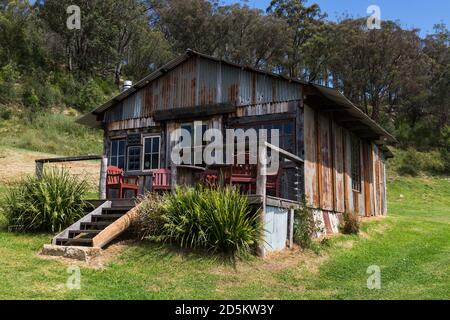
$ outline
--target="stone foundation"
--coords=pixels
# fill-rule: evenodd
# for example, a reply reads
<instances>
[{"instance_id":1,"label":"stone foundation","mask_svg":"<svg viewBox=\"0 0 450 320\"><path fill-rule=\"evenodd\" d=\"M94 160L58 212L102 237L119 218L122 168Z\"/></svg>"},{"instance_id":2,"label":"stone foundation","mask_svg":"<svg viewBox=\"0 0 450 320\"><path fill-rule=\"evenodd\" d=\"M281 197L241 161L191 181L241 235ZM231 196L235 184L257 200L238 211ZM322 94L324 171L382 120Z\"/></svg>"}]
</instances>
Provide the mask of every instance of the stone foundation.
<instances>
[{"instance_id":1,"label":"stone foundation","mask_svg":"<svg viewBox=\"0 0 450 320\"><path fill-rule=\"evenodd\" d=\"M93 247L68 246L58 246L49 244L45 244L41 252L42 255L62 257L77 260L86 262L90 262L90 260L99 256L103 253L101 248Z\"/></svg>"}]
</instances>

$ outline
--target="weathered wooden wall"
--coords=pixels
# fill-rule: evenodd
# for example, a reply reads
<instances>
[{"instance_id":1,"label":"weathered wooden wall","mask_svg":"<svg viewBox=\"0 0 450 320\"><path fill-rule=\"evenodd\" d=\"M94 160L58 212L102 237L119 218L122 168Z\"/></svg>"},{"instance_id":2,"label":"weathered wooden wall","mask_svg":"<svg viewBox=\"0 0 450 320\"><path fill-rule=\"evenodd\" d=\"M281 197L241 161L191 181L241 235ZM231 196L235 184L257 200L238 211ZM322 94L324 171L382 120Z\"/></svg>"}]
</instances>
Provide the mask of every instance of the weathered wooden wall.
<instances>
[{"instance_id":1,"label":"weathered wooden wall","mask_svg":"<svg viewBox=\"0 0 450 320\"><path fill-rule=\"evenodd\" d=\"M316 209L320 209L325 212L331 212L339 214L346 212L355 212L362 216L383 215L387 213L386 206L385 161L382 153L377 146L367 141L359 139L360 147L361 179L361 192L352 189L351 164L351 140L355 138L351 132L333 121L331 114L322 113L306 105L304 109L305 163L305 195L309 206ZM333 230L329 215L324 216L324 223L327 230Z\"/></svg>"}]
</instances>

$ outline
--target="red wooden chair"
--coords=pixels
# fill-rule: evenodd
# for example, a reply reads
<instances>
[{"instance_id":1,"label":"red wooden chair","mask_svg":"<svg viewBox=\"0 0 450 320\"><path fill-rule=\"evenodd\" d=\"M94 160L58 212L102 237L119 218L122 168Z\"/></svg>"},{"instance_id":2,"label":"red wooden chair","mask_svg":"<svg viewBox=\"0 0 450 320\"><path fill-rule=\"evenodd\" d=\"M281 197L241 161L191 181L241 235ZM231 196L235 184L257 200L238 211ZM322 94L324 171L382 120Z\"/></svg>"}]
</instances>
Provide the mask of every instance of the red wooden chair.
<instances>
[{"instance_id":1,"label":"red wooden chair","mask_svg":"<svg viewBox=\"0 0 450 320\"><path fill-rule=\"evenodd\" d=\"M219 180L219 176L217 171L215 170L205 170L199 174L199 178L201 182L202 183L208 186L215 186L218 184Z\"/></svg>"},{"instance_id":2,"label":"red wooden chair","mask_svg":"<svg viewBox=\"0 0 450 320\"><path fill-rule=\"evenodd\" d=\"M231 185L239 185L243 191L247 191L250 195L252 191L252 187L256 182L256 165L243 164L245 165L240 165L232 166L230 175L228 179L227 183Z\"/></svg>"},{"instance_id":3,"label":"red wooden chair","mask_svg":"<svg viewBox=\"0 0 450 320\"><path fill-rule=\"evenodd\" d=\"M171 174L170 170L166 169L158 169L152 171L152 190L155 191L163 191L170 190L171 188L170 182L171 178Z\"/></svg>"},{"instance_id":4,"label":"red wooden chair","mask_svg":"<svg viewBox=\"0 0 450 320\"><path fill-rule=\"evenodd\" d=\"M128 190L132 190L137 198L138 192L138 177L124 177L124 173L122 169L114 166L109 166L107 169L107 182L106 186L107 190L107 194L109 194L109 190L113 189L114 190L118 190L119 196L120 199L124 198L124 191Z\"/></svg>"},{"instance_id":5,"label":"red wooden chair","mask_svg":"<svg viewBox=\"0 0 450 320\"><path fill-rule=\"evenodd\" d=\"M267 175L266 180L266 188L267 192L274 192L272 193L276 195L274 196L280 198L280 186L281 172L281 168L276 175Z\"/></svg>"}]
</instances>

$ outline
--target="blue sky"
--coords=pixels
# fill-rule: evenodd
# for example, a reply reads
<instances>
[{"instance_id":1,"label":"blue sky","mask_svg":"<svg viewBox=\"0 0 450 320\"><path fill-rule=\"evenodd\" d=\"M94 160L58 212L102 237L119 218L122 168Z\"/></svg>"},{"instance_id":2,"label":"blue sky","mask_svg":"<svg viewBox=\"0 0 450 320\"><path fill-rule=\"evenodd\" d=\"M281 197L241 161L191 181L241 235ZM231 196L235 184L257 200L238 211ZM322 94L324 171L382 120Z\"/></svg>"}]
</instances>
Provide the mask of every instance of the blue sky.
<instances>
[{"instance_id":1,"label":"blue sky","mask_svg":"<svg viewBox=\"0 0 450 320\"><path fill-rule=\"evenodd\" d=\"M309 0L307 4L318 3L322 10L328 14L328 19L334 20L344 14L348 14L355 17L364 17L369 15L366 12L369 5L378 5L381 10L381 18L388 20L398 20L406 28L420 28L422 36L433 30L433 25L440 22L444 22L450 28L450 0L430 0L426 1L422 0ZM239 2L243 3L246 2L251 7L257 7L265 10L270 2L270 0L251 0L247 1L225 0L220 0L222 4L227 4Z\"/></svg>"}]
</instances>

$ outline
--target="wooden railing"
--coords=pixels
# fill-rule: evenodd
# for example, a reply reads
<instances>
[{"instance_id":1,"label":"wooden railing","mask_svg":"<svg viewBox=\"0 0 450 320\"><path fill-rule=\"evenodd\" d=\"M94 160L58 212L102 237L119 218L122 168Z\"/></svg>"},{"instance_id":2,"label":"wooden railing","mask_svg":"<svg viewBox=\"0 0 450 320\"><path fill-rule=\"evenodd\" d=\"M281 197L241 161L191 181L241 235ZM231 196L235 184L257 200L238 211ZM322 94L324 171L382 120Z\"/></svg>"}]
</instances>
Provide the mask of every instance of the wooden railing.
<instances>
[{"instance_id":1,"label":"wooden railing","mask_svg":"<svg viewBox=\"0 0 450 320\"><path fill-rule=\"evenodd\" d=\"M97 160L101 160L100 176L99 183L99 191L101 199L106 199L106 188L107 170L108 160L106 157L99 155L88 155L84 156L63 157L55 158L39 159L35 160L35 169L36 175L39 179L41 177L44 169L44 164L49 163L56 163L73 162L84 161Z\"/></svg>"}]
</instances>

